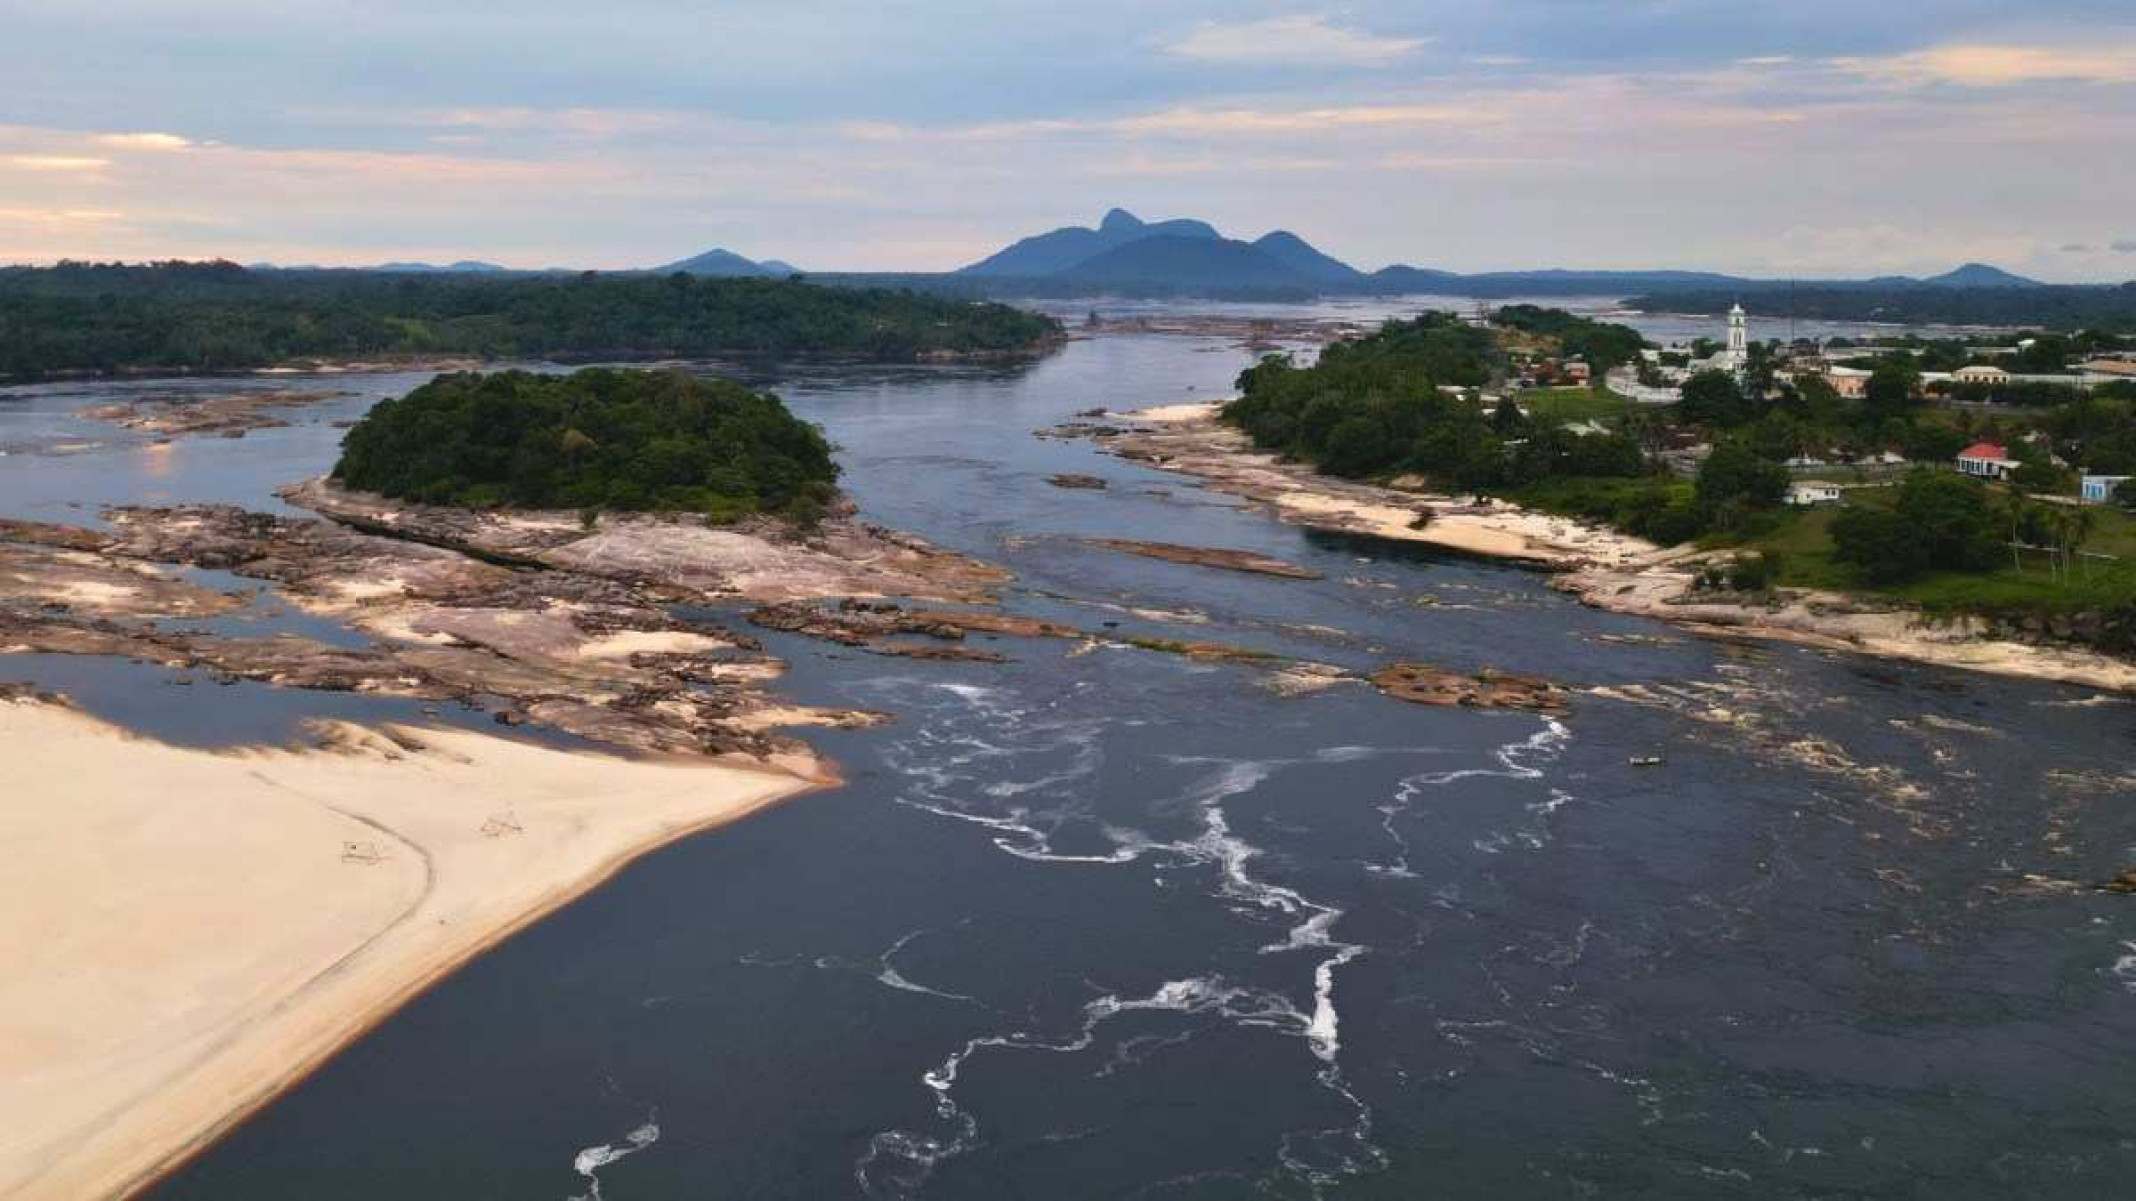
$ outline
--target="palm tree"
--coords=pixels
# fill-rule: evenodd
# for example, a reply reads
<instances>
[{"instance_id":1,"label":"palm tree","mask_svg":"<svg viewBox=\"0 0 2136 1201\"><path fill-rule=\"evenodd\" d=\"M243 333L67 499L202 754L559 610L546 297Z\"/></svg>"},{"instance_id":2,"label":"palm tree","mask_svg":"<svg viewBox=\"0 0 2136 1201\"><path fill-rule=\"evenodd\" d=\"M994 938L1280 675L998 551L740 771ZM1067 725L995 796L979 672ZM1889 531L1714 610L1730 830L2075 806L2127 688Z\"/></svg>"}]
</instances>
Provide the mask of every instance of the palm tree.
<instances>
[{"instance_id":1,"label":"palm tree","mask_svg":"<svg viewBox=\"0 0 2136 1201\"><path fill-rule=\"evenodd\" d=\"M2099 514L2093 508L2085 507L2074 511L2070 519L2072 541L2070 546L2082 567L2082 547L2090 540L2099 523ZM2088 578L2088 566L2084 572Z\"/></svg>"}]
</instances>

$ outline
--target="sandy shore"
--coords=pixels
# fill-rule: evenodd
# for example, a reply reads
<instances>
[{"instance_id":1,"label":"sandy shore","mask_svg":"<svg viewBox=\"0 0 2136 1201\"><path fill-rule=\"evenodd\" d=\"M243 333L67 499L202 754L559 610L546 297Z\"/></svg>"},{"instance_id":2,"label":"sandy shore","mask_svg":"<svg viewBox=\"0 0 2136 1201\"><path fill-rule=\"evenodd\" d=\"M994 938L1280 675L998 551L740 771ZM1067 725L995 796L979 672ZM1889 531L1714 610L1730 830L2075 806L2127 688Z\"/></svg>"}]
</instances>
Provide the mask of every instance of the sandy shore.
<instances>
[{"instance_id":1,"label":"sandy shore","mask_svg":"<svg viewBox=\"0 0 2136 1201\"><path fill-rule=\"evenodd\" d=\"M1206 486L1263 504L1285 522L1312 528L1368 535L1543 568L1559 573L1553 584L1596 608L1654 618L1707 634L1761 638L1936 665L2136 693L2136 663L2073 647L2040 645L1990 637L1970 622L1935 623L1912 609L1838 594L1792 590L1771 601L1693 593L1692 585L1699 563L1723 553L1663 548L1627 535L1497 501L1477 503L1319 475L1309 467L1254 450L1244 434L1219 422L1217 403L1168 405L1123 415L1141 428L1101 440L1112 453L1198 478Z\"/></svg>"},{"instance_id":2,"label":"sandy shore","mask_svg":"<svg viewBox=\"0 0 2136 1201\"><path fill-rule=\"evenodd\" d=\"M142 740L56 704L0 699L0 760L9 766L0 798L0 841L10 857L0 892L0 1196L16 1201L75 1201L124 1195L189 1156L458 964L592 887L647 850L821 784L816 762L796 755L768 770L683 758L625 759L573 753L463 731L336 729L335 750L210 753Z\"/></svg>"}]
</instances>

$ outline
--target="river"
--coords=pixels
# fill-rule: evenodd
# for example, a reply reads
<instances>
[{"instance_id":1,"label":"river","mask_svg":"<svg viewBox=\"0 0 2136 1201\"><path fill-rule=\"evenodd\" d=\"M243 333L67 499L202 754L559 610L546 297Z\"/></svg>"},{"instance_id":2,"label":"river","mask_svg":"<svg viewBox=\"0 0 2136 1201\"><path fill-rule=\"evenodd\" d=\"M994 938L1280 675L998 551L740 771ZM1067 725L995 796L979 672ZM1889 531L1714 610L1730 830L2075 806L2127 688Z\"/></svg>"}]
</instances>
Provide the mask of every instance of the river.
<instances>
[{"instance_id":1,"label":"river","mask_svg":"<svg viewBox=\"0 0 2136 1201\"><path fill-rule=\"evenodd\" d=\"M1304 534L1179 478L1032 433L1095 405L1121 409L1221 396L1248 354L1214 338L1112 336L1077 342L1032 367L794 368L743 372L830 432L850 490L870 517L1012 567L1009 609L1162 636L1216 639L1360 668L1397 659L1545 674L1581 689L1567 718L1411 707L1355 685L1285 697L1250 669L1134 650L1001 640L1007 665L897 661L776 635L793 697L896 714L877 730L809 734L850 782L662 851L454 974L150 1194L160 1201L812 1198L2014 1197L2116 1195L2136 1170L2136 901L2024 887L2024 876L2102 880L2136 857L2131 705L2082 690L1697 637L1580 607L1528 572ZM345 376L351 394L242 439L147 440L67 416L90 401L229 381L94 383L0 390L0 514L87 522L100 502L217 499L272 509L271 486L325 469L344 420L418 376ZM164 703L160 667L0 659L0 679L60 672L86 706L190 742L260 738L320 704L342 715L405 717L388 703L243 686L205 692L226 723ZM1111 534L1260 551L1319 569L1319 581L1240 575L1116 555L1071 539ZM1055 471L1103 475L1104 491L1051 488ZM263 601L254 622L301 621Z\"/></svg>"}]
</instances>

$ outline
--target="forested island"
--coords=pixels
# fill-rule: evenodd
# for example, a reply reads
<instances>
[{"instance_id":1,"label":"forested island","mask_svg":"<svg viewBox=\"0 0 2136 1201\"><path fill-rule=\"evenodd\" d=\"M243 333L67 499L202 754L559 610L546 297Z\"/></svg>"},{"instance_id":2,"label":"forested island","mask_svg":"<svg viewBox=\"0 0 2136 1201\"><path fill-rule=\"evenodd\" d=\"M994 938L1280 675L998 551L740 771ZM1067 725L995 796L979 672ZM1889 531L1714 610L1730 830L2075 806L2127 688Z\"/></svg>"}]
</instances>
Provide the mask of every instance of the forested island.
<instances>
[{"instance_id":1,"label":"forested island","mask_svg":"<svg viewBox=\"0 0 2136 1201\"><path fill-rule=\"evenodd\" d=\"M591 522L600 510L697 512L722 522L761 512L813 525L833 498L838 471L820 429L791 415L777 397L728 381L666 371L586 369L564 377L521 372L445 374L401 398L382 401L348 432L332 477L348 487L420 503L475 508L576 509Z\"/></svg>"},{"instance_id":2,"label":"forested island","mask_svg":"<svg viewBox=\"0 0 2136 1201\"><path fill-rule=\"evenodd\" d=\"M30 379L65 374L238 370L301 361L439 357L594 359L742 355L843 357L883 361L1010 355L1043 349L1061 334L1058 322L1005 305L881 289L827 287L796 280L633 274L490 275L250 270L229 262L137 264L64 263L48 268L0 268L0 378Z\"/></svg>"}]
</instances>

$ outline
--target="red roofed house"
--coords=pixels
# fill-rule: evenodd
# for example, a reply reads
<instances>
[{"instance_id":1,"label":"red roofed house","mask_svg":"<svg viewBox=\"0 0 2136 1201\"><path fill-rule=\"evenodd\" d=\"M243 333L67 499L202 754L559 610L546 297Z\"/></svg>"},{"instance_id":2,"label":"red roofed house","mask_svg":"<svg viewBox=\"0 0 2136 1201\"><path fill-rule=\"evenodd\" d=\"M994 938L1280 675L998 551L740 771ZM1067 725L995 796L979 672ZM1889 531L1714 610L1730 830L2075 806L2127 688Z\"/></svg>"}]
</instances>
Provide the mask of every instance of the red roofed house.
<instances>
[{"instance_id":1,"label":"red roofed house","mask_svg":"<svg viewBox=\"0 0 2136 1201\"><path fill-rule=\"evenodd\" d=\"M1965 448L1955 459L1958 472L1979 478L2000 480L2006 478L2019 466L2018 462L2010 458L2005 447L1998 443L1982 441Z\"/></svg>"}]
</instances>

